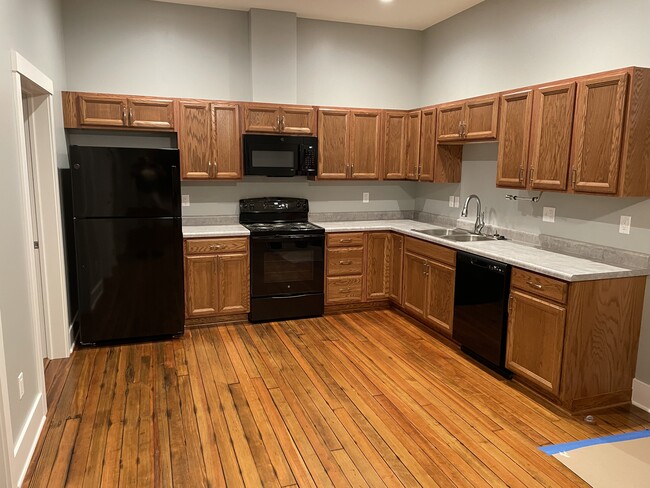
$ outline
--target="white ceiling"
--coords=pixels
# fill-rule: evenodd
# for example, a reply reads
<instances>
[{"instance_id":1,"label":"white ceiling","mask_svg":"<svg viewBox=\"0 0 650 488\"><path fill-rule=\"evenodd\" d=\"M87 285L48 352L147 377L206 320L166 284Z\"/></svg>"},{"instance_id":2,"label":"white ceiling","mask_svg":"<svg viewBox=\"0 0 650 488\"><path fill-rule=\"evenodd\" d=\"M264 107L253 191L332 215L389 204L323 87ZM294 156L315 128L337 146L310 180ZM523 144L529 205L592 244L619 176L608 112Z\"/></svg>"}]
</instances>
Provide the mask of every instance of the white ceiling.
<instances>
[{"instance_id":1,"label":"white ceiling","mask_svg":"<svg viewBox=\"0 0 650 488\"><path fill-rule=\"evenodd\" d=\"M409 29L423 30L479 3L484 0L394 0L390 3L384 3L379 0L155 0L171 3L184 4L245 11L255 8L280 11L295 12L298 17L305 18Z\"/></svg>"}]
</instances>

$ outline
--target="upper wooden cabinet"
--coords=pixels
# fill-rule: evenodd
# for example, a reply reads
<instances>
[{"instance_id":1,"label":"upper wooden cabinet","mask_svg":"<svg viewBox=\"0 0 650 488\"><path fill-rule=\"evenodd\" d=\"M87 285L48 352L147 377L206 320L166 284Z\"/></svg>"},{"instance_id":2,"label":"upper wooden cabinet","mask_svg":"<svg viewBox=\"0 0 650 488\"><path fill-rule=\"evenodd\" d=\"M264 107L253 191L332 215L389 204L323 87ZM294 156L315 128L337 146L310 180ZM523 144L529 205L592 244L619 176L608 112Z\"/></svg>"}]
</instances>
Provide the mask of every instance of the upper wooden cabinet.
<instances>
[{"instance_id":1,"label":"upper wooden cabinet","mask_svg":"<svg viewBox=\"0 0 650 488\"><path fill-rule=\"evenodd\" d=\"M407 119L406 142L406 180L418 180L420 172L420 149L421 121L422 115L420 110L409 112Z\"/></svg>"},{"instance_id":2,"label":"upper wooden cabinet","mask_svg":"<svg viewBox=\"0 0 650 488\"><path fill-rule=\"evenodd\" d=\"M63 92L64 112L64 128L112 128L158 130L175 130L174 100L151 97L131 97L118 95L85 93Z\"/></svg>"},{"instance_id":3,"label":"upper wooden cabinet","mask_svg":"<svg viewBox=\"0 0 650 488\"><path fill-rule=\"evenodd\" d=\"M437 113L435 108L428 108L421 111L420 146L420 163L419 180L432 182L434 179L434 170L436 146L436 115Z\"/></svg>"},{"instance_id":4,"label":"upper wooden cabinet","mask_svg":"<svg viewBox=\"0 0 650 488\"><path fill-rule=\"evenodd\" d=\"M400 111L386 111L384 114L384 146L383 169L383 178L386 180L401 180L406 178L406 140L408 112Z\"/></svg>"},{"instance_id":5,"label":"upper wooden cabinet","mask_svg":"<svg viewBox=\"0 0 650 488\"><path fill-rule=\"evenodd\" d=\"M316 129L316 108L309 106L279 105L261 104L249 104L244 104L244 132L251 132L273 133L296 134L314 134Z\"/></svg>"},{"instance_id":6,"label":"upper wooden cabinet","mask_svg":"<svg viewBox=\"0 0 650 488\"><path fill-rule=\"evenodd\" d=\"M180 101L179 108L180 126L178 135L181 158L181 170L182 178L190 180L204 179L240 179L242 175L242 163L240 138L239 109L236 104L195 101Z\"/></svg>"},{"instance_id":7,"label":"upper wooden cabinet","mask_svg":"<svg viewBox=\"0 0 650 488\"><path fill-rule=\"evenodd\" d=\"M319 128L319 179L378 179L381 159L381 112L377 110L355 110L323 109L318 112Z\"/></svg>"},{"instance_id":8,"label":"upper wooden cabinet","mask_svg":"<svg viewBox=\"0 0 650 488\"><path fill-rule=\"evenodd\" d=\"M462 102L455 102L438 106L438 118L437 139L438 143L455 143L469 141L486 141L496 139L497 135L499 107L499 97L495 95L467 100Z\"/></svg>"},{"instance_id":9,"label":"upper wooden cabinet","mask_svg":"<svg viewBox=\"0 0 650 488\"><path fill-rule=\"evenodd\" d=\"M518 188L525 188L527 183L529 144L530 127L532 112L533 98L531 89L521 92L502 95L501 100L500 125L501 129L498 157L497 176L497 186L504 186Z\"/></svg>"}]
</instances>

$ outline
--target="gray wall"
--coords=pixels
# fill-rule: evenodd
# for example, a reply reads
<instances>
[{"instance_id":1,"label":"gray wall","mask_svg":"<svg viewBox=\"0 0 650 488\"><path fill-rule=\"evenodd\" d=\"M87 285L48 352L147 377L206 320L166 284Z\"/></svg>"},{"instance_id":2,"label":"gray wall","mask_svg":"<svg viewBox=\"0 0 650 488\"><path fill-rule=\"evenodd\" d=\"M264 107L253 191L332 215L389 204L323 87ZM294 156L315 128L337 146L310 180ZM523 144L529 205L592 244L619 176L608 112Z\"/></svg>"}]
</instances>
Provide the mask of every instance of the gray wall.
<instances>
[{"instance_id":1,"label":"gray wall","mask_svg":"<svg viewBox=\"0 0 650 488\"><path fill-rule=\"evenodd\" d=\"M607 0L547 0L543 2L531 0L489 0L425 31L423 82L421 100L423 104L442 102L630 65L650 66L650 44L647 32L647 20L650 16L650 3L646 0L626 0L615 2ZM506 193L528 195L524 192L500 190L495 187L497 144L465 145L461 185L420 185L417 189L416 209L458 217L459 210L447 207L448 195L455 194L463 198L472 193L478 193L487 207L486 221L504 226L650 253L650 200L643 199L599 197L546 193L538 204L505 201ZM650 384L650 299L646 299L645 312L637 370L638 379ZM632 216L631 235L618 234L620 215ZM542 223L543 206L556 207L556 224Z\"/></svg>"},{"instance_id":2,"label":"gray wall","mask_svg":"<svg viewBox=\"0 0 650 488\"><path fill-rule=\"evenodd\" d=\"M15 121L16 108L13 99L13 87L10 60L10 50L14 49L53 80L56 93L54 97L57 147L61 164L65 164L67 159L64 141L60 91L65 84L62 27L58 2L51 0L5 0L0 3L0 112L0 159L2 163L2 177L0 181L0 227L2 234L0 241L0 308L2 315L2 331L5 349L11 425L15 442L38 395L38 375L43 373L34 368L40 358L35 357L36 342L32 332L32 312L29 297L28 262L27 258L31 244L27 238L21 211L25 202L19 175L18 151L21 143L18 137ZM17 375L24 372L25 394L22 400L18 398Z\"/></svg>"}]
</instances>

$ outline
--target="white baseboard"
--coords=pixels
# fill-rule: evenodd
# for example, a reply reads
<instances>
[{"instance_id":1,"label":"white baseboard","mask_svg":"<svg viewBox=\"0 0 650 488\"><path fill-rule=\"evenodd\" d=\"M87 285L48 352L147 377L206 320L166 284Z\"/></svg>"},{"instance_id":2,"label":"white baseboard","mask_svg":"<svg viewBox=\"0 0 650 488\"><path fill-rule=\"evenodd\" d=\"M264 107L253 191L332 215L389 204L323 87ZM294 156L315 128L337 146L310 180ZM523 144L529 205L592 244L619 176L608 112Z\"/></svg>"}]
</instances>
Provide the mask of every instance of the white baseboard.
<instances>
[{"instance_id":1,"label":"white baseboard","mask_svg":"<svg viewBox=\"0 0 650 488\"><path fill-rule=\"evenodd\" d=\"M637 379L633 379L633 385L632 404L650 413L650 384L645 383Z\"/></svg>"},{"instance_id":2,"label":"white baseboard","mask_svg":"<svg viewBox=\"0 0 650 488\"><path fill-rule=\"evenodd\" d=\"M13 467L12 471L15 473L20 473L16 487L20 487L25 476L45 422L46 418L45 412L42 411L42 394L39 394L33 405L29 415L28 420L18 438L14 448L14 457L12 461Z\"/></svg>"}]
</instances>

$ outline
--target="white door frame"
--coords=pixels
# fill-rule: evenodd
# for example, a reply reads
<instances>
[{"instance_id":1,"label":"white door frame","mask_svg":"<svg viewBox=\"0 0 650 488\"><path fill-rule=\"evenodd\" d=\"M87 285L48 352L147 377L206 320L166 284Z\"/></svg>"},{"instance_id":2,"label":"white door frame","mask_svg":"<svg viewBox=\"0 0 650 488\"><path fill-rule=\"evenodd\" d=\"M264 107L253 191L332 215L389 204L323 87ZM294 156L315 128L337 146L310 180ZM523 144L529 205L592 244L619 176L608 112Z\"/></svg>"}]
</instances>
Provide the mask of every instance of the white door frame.
<instances>
[{"instance_id":1,"label":"white door frame","mask_svg":"<svg viewBox=\"0 0 650 488\"><path fill-rule=\"evenodd\" d=\"M7 378L5 362L2 328L2 319L0 314L0 483L4 483L4 486L15 486L12 477L12 458L9 453L13 442L11 430L11 423L10 414L8 406L8 397Z\"/></svg>"}]
</instances>

